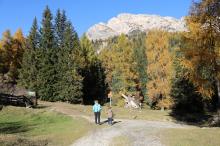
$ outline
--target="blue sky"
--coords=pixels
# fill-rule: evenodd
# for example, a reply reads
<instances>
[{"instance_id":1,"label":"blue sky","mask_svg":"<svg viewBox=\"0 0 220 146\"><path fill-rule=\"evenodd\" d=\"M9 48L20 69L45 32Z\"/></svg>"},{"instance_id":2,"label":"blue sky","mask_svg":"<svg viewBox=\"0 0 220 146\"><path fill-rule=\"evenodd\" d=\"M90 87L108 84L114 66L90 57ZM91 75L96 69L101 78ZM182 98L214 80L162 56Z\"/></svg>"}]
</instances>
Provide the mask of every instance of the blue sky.
<instances>
[{"instance_id":1,"label":"blue sky","mask_svg":"<svg viewBox=\"0 0 220 146\"><path fill-rule=\"evenodd\" d=\"M171 16L177 18L187 15L191 4L191 0L0 0L0 13L1 11L0 20L0 33L4 32L6 29L10 29L13 34L17 28L21 28L26 36L29 31L34 17L36 16L39 23L41 20L42 13L46 5L48 5L52 11L54 15L58 8L63 9L66 11L68 17L72 22L76 30L80 36L91 26L99 22L105 22L112 17L116 16L121 13L147 14L155 14L163 16Z\"/></svg>"}]
</instances>

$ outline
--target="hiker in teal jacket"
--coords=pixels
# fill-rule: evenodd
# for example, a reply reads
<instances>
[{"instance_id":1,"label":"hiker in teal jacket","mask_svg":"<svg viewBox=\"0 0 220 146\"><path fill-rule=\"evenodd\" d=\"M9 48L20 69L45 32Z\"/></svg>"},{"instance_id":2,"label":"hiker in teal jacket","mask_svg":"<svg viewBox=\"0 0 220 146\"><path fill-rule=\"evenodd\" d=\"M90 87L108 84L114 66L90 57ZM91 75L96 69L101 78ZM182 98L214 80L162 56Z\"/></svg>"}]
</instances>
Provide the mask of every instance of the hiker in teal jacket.
<instances>
[{"instance_id":1,"label":"hiker in teal jacket","mask_svg":"<svg viewBox=\"0 0 220 146\"><path fill-rule=\"evenodd\" d=\"M96 124L100 124L100 118L101 110L101 106L96 99L94 106L93 104L93 110L95 117L95 122Z\"/></svg>"}]
</instances>

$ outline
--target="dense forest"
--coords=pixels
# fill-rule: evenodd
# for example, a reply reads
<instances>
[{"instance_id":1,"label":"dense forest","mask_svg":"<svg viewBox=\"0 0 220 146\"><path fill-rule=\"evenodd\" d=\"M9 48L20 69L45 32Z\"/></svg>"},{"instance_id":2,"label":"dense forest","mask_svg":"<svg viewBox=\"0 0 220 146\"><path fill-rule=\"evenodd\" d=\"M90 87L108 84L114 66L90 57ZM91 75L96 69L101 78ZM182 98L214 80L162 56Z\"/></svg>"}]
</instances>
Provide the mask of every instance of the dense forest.
<instances>
[{"instance_id":1,"label":"dense forest","mask_svg":"<svg viewBox=\"0 0 220 146\"><path fill-rule=\"evenodd\" d=\"M67 101L73 103L82 103L87 104L92 103L94 99L104 98L105 93L107 86L105 83L105 77L103 69L91 42L84 35L80 40L71 23L68 19L64 11L58 10L54 19L50 10L47 6L42 15L41 25L38 26L37 18L34 18L33 25L26 39L23 35L21 29L16 32L14 36L11 36L9 29L4 33L1 42L0 66L1 70L1 92L11 93L11 87L17 86L17 88L24 88L36 92L38 97L42 100L51 101Z\"/></svg>"},{"instance_id":2,"label":"dense forest","mask_svg":"<svg viewBox=\"0 0 220 146\"><path fill-rule=\"evenodd\" d=\"M40 25L35 17L33 23L27 38L23 34L20 28L13 36L8 29L4 32L0 41L0 92L11 93L11 87L24 88L36 92L38 96L41 100L52 101L67 101L71 103L75 103L92 104L96 98L103 103L107 102L107 95L111 91L113 98L113 104L122 106L124 102L121 96L123 94L135 97L137 101L147 103L152 109L176 109L191 112L202 112L206 110L216 111L220 105L220 62L220 7L219 0L204 0L193 3L188 16L185 17L187 32L166 32L162 30L152 30L146 33L140 32L135 32L129 35L123 35L105 40L105 46L101 40L91 41L84 34L80 39L72 24L67 17L64 10L58 10L54 18L48 6L44 11Z\"/></svg>"}]
</instances>

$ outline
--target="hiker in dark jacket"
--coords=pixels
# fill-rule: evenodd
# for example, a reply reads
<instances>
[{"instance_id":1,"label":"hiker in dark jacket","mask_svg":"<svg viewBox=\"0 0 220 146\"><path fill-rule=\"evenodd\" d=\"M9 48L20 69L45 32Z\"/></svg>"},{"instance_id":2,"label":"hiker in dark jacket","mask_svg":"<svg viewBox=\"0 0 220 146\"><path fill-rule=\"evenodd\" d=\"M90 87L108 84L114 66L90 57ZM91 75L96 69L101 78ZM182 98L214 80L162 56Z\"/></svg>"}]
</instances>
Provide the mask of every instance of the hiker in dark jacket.
<instances>
[{"instance_id":1,"label":"hiker in dark jacket","mask_svg":"<svg viewBox=\"0 0 220 146\"><path fill-rule=\"evenodd\" d=\"M93 110L95 117L95 122L96 124L100 124L100 120L101 110L101 105L97 102L99 101L95 100L95 104L93 106Z\"/></svg>"}]
</instances>

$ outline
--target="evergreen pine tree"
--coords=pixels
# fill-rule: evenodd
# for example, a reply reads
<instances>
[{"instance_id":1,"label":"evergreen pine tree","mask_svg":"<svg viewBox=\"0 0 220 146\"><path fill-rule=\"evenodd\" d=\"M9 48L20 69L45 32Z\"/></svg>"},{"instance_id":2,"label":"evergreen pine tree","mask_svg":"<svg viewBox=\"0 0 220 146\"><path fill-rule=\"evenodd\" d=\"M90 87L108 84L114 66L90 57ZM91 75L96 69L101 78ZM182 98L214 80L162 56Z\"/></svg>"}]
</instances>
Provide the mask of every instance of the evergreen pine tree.
<instances>
[{"instance_id":1,"label":"evergreen pine tree","mask_svg":"<svg viewBox=\"0 0 220 146\"><path fill-rule=\"evenodd\" d=\"M182 33L173 33L171 37L170 38L170 44L172 51L174 55L173 65L175 69L175 75L173 79L172 80L172 88L170 94L174 102L174 104L172 108L172 112L177 115L180 115L180 117L184 117L188 114L196 113L200 113L204 112L204 101L197 91L193 84L188 80L184 78L184 72L187 70L182 67L180 62L183 55L183 54L180 49L181 45L183 44L182 39Z\"/></svg>"},{"instance_id":2,"label":"evergreen pine tree","mask_svg":"<svg viewBox=\"0 0 220 146\"><path fill-rule=\"evenodd\" d=\"M37 78L39 86L38 88L39 96L44 100L54 101L54 98L55 100L57 96L56 87L55 87L57 80L57 70L55 65L57 64L58 60L57 52L58 50L55 40L54 27L52 23L52 15L50 10L47 6L43 13L42 26L40 33L41 33L40 44L39 67L38 74Z\"/></svg>"},{"instance_id":3,"label":"evergreen pine tree","mask_svg":"<svg viewBox=\"0 0 220 146\"><path fill-rule=\"evenodd\" d=\"M84 63L83 68L81 71L81 73L83 77L83 94L84 92L83 99L83 103L86 104L92 104L94 100L98 100L102 103L105 99L106 90L105 77L104 70L102 67L100 60L99 60L95 51L95 49L91 41L84 35L81 39L81 52L83 59Z\"/></svg>"},{"instance_id":4,"label":"evergreen pine tree","mask_svg":"<svg viewBox=\"0 0 220 146\"><path fill-rule=\"evenodd\" d=\"M136 66L135 69L138 75L138 87L141 93L140 95L143 96L146 101L147 101L147 87L146 89L147 80L148 80L146 68L147 64L147 58L145 52L146 48L145 47L145 40L144 38L146 37L145 34L140 34L140 33L135 36L133 36L133 40L134 54L134 61L136 62Z\"/></svg>"},{"instance_id":5,"label":"evergreen pine tree","mask_svg":"<svg viewBox=\"0 0 220 146\"><path fill-rule=\"evenodd\" d=\"M77 61L73 60L78 57L76 52L79 48L80 46L78 37L71 23L70 22L66 22L65 26L65 30L63 34L61 32L59 36L63 36L63 42L61 38L61 43L63 47L59 49L59 58L58 65L59 67L57 87L58 91L59 99L60 100L64 101L77 102L81 101L82 93L82 78L80 74L79 76L77 65Z\"/></svg>"},{"instance_id":6,"label":"evergreen pine tree","mask_svg":"<svg viewBox=\"0 0 220 146\"><path fill-rule=\"evenodd\" d=\"M63 47L64 39L64 35L66 27L68 27L67 24L67 20L65 12L66 11L62 11L61 13L60 9L58 9L56 14L55 21L55 30L56 42L61 49Z\"/></svg>"},{"instance_id":7,"label":"evergreen pine tree","mask_svg":"<svg viewBox=\"0 0 220 146\"><path fill-rule=\"evenodd\" d=\"M37 19L35 18L32 25L30 32L27 38L27 41L24 53L22 62L22 66L20 70L19 76L19 80L18 82L19 84L27 89L33 90L36 91L38 86L36 76L37 78L38 68L39 70L38 65L39 61L37 57L38 56L39 46L39 35L37 23Z\"/></svg>"}]
</instances>

